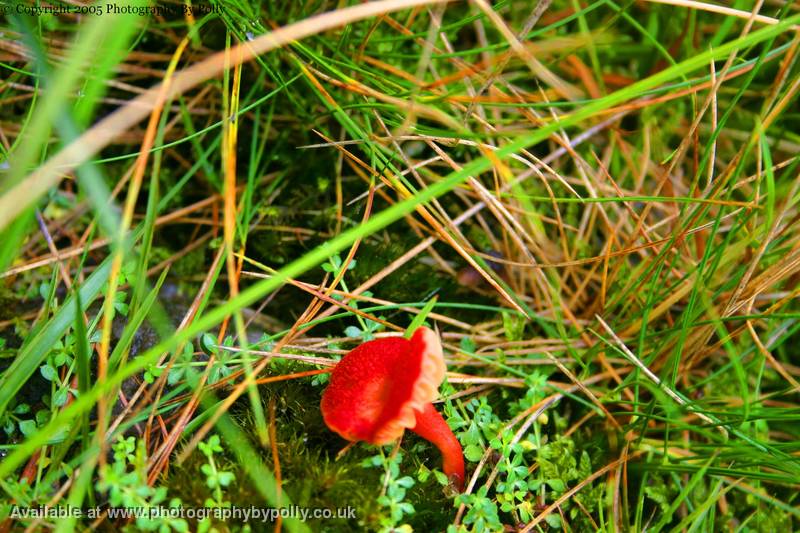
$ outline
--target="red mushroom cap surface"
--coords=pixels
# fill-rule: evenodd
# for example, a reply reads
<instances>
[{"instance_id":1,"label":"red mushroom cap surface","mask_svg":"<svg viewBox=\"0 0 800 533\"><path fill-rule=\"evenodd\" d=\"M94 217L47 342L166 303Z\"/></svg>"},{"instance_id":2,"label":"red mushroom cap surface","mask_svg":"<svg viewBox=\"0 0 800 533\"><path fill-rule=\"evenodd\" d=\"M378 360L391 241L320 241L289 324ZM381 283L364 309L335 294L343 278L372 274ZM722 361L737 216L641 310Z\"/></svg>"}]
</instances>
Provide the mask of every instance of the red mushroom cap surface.
<instances>
[{"instance_id":1,"label":"red mushroom cap surface","mask_svg":"<svg viewBox=\"0 0 800 533\"><path fill-rule=\"evenodd\" d=\"M419 327L410 339L399 337L381 338L364 343L346 354L333 370L328 388L324 391L321 402L321 409L324 420L330 429L349 441L365 441L371 444L382 445L387 444L399 438L406 428L413 428L416 423L416 412L422 412L427 404L438 397L438 388L444 377L446 368L438 335L428 328Z\"/></svg>"}]
</instances>

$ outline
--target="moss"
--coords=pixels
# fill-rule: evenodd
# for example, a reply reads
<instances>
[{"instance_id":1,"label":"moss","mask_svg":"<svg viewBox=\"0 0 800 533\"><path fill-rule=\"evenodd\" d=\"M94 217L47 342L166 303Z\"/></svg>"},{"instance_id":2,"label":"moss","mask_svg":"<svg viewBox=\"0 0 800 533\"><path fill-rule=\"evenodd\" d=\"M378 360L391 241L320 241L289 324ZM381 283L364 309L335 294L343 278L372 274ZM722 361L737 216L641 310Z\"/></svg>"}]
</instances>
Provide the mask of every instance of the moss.
<instances>
[{"instance_id":1,"label":"moss","mask_svg":"<svg viewBox=\"0 0 800 533\"><path fill-rule=\"evenodd\" d=\"M340 531L373 529L380 510L375 501L381 485L380 472L362 467L359 463L370 454L365 448L354 447L339 460L335 460L336 455L346 443L327 429L319 412L318 404L321 388L312 386L309 380L297 380L259 388L266 412L271 401L275 401L276 421L276 438L282 478L282 489L291 497L294 504L306 507L331 509L353 507L357 519L334 518L307 522L312 531ZM206 458L196 449L189 460L169 474L167 481L171 496L178 497L188 506L201 506L210 494L200 470ZM236 475L236 481L227 489L226 498L233 506L247 506L265 507L263 499L254 487L243 468L238 464L228 449L223 467ZM247 400L238 402L230 412L251 437L255 447L255 431ZM272 469L271 450L264 450L263 458L265 465Z\"/></svg>"},{"instance_id":2,"label":"moss","mask_svg":"<svg viewBox=\"0 0 800 533\"><path fill-rule=\"evenodd\" d=\"M415 484L409 491L406 500L414 506L415 512L407 517L407 523L416 531L446 531L448 524L453 522L456 512L453 499L445 494L444 488L436 481L435 476L427 476L422 479L416 474L421 470L441 469L441 455L437 449L422 439L407 431L403 441L403 446L407 453L401 468L417 480Z\"/></svg>"},{"instance_id":3,"label":"moss","mask_svg":"<svg viewBox=\"0 0 800 533\"><path fill-rule=\"evenodd\" d=\"M418 257L409 261L383 280L373 290L378 297L397 302L413 302L428 298L435 294L439 295L440 300L453 300L459 287L451 276L439 272L436 267L423 263ZM388 233L378 241L363 242L359 248L356 267L350 271L353 279L352 285L357 285L365 282L418 243L419 239L411 233Z\"/></svg>"},{"instance_id":4,"label":"moss","mask_svg":"<svg viewBox=\"0 0 800 533\"><path fill-rule=\"evenodd\" d=\"M202 248L197 248L174 262L171 269L172 274L179 277L188 277L194 275L199 272L203 272L205 266L206 250Z\"/></svg>"},{"instance_id":5,"label":"moss","mask_svg":"<svg viewBox=\"0 0 800 533\"><path fill-rule=\"evenodd\" d=\"M17 299L13 295L11 290L4 286L0 285L0 319L8 319L11 315L12 311L11 307Z\"/></svg>"}]
</instances>

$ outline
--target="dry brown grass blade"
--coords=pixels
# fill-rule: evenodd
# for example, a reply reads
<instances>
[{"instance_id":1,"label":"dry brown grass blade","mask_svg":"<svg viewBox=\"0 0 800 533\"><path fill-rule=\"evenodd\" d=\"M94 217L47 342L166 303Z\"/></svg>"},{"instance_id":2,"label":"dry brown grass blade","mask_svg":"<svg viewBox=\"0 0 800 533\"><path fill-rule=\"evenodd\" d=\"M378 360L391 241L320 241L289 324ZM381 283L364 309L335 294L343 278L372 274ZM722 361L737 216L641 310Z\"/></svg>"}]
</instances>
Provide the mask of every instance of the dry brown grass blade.
<instances>
[{"instance_id":1,"label":"dry brown grass blade","mask_svg":"<svg viewBox=\"0 0 800 533\"><path fill-rule=\"evenodd\" d=\"M747 20L751 18L760 23L771 25L779 24L780 20L764 15L757 15L753 16L750 12L729 7L709 3L690 0L646 0L646 2L663 4L694 9L711 12Z\"/></svg>"},{"instance_id":2,"label":"dry brown grass blade","mask_svg":"<svg viewBox=\"0 0 800 533\"><path fill-rule=\"evenodd\" d=\"M274 397L270 399L268 408L269 414L269 438L271 451L273 462L273 469L275 480L276 500L275 507L281 507L282 495L282 476L279 458L277 437L276 432L276 403ZM275 523L274 530L275 533L280 533L282 525L282 517L279 515Z\"/></svg>"},{"instance_id":3,"label":"dry brown grass blade","mask_svg":"<svg viewBox=\"0 0 800 533\"><path fill-rule=\"evenodd\" d=\"M416 208L417 213L436 231L443 241L451 245L464 259L471 266L516 310L527 316L526 312L498 282L494 277L483 269L451 233L459 236L458 225L448 219L444 222L449 227L445 228L434 216L425 205L421 205ZM369 173L380 178L382 182L396 190L403 197L408 199L413 193L393 175L388 177L381 173L378 173L355 156L337 143L333 145L338 149L343 151L347 157ZM413 220L410 216L406 218L411 221L413 226ZM329 142L331 141L323 136Z\"/></svg>"},{"instance_id":4,"label":"dry brown grass blade","mask_svg":"<svg viewBox=\"0 0 800 533\"><path fill-rule=\"evenodd\" d=\"M581 91L560 78L548 69L540 62L525 48L496 11L484 0L472 0L495 26L512 48L526 64L535 75L554 89L565 98L570 100L574 100L582 96Z\"/></svg>"},{"instance_id":5,"label":"dry brown grass blade","mask_svg":"<svg viewBox=\"0 0 800 533\"><path fill-rule=\"evenodd\" d=\"M139 156L136 161L134 170L124 206L122 219L117 238L121 243L132 222L136 203L148 162L150 150L154 144L164 104L170 100L166 96L174 82L173 75L179 59L188 43L186 38L177 47L167 71L165 81L161 85L156 100L158 104L152 110ZM123 248L119 245L114 251L113 260L102 315L101 339L97 351L97 381L102 383L107 375L112 329L112 322L115 313L114 302L119 283L119 276L123 261ZM100 396L97 409L98 426L96 435L100 449L98 462L101 466L105 464L105 451L107 443L105 434L108 423L108 397Z\"/></svg>"},{"instance_id":6,"label":"dry brown grass blade","mask_svg":"<svg viewBox=\"0 0 800 533\"><path fill-rule=\"evenodd\" d=\"M358 287L352 290L352 294L357 295L371 288L404 265L413 258L431 247L437 240L433 237L427 237L393 261ZM585 142L598 132L608 128L621 118L621 115L615 115L593 126L571 140L570 146L574 147ZM474 204L456 217L453 221L454 226L459 226L487 207L483 201ZM562 146L541 160L541 164L547 164L551 163L567 153L567 148ZM509 191L511 186L524 180L534 173L533 169L520 175L512 183L504 183L499 192ZM336 311L337 306L331 306L320 314L319 318L330 316Z\"/></svg>"},{"instance_id":7,"label":"dry brown grass blade","mask_svg":"<svg viewBox=\"0 0 800 533\"><path fill-rule=\"evenodd\" d=\"M62 176L91 158L116 137L142 120L155 108L161 106L166 101L221 73L224 67L226 51L221 51L183 70L174 77L168 89L164 91L164 84L158 84L132 100L122 108L107 116L92 127L0 197L0 230L4 228L49 189L57 185ZM448 2L450 0L379 0L317 15L275 30L246 43L239 44L229 51L241 62L245 62L297 40L359 20L420 5Z\"/></svg>"}]
</instances>

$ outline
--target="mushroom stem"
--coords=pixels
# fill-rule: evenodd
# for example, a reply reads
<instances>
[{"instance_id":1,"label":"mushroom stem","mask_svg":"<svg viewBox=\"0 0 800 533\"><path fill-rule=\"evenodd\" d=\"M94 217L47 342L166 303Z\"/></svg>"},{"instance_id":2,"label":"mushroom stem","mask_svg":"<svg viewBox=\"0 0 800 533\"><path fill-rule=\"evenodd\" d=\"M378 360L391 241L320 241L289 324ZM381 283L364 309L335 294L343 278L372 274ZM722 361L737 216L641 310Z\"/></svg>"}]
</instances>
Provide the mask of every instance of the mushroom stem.
<instances>
[{"instance_id":1,"label":"mushroom stem","mask_svg":"<svg viewBox=\"0 0 800 533\"><path fill-rule=\"evenodd\" d=\"M465 470L463 454L461 445L441 415L431 403L427 403L422 411L416 411L416 425L408 429L429 441L439 449L443 457L443 471L453 483L459 492L463 491Z\"/></svg>"}]
</instances>

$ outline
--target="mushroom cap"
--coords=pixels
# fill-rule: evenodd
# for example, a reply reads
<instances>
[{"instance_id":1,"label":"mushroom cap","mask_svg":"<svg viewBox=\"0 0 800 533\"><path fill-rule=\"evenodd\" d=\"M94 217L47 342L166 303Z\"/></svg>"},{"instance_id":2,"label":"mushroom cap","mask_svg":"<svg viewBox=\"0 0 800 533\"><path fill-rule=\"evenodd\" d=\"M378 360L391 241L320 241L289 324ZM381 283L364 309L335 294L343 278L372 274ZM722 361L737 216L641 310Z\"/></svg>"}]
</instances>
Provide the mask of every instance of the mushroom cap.
<instances>
[{"instance_id":1,"label":"mushroom cap","mask_svg":"<svg viewBox=\"0 0 800 533\"><path fill-rule=\"evenodd\" d=\"M440 341L436 333L425 327L419 327L410 339L395 337L376 339L362 344L346 354L336 366L331 374L329 386L322 395L321 409L325 423L330 429L349 441L364 441L381 446L399 438L406 428L413 428L416 423L416 412L422 412L426 404L438 397L438 388L444 377L446 369Z\"/></svg>"}]
</instances>

